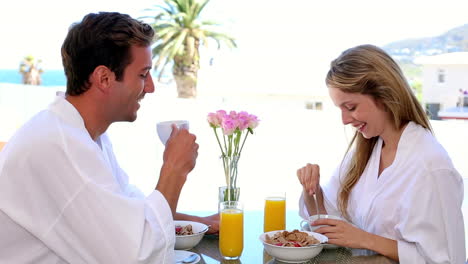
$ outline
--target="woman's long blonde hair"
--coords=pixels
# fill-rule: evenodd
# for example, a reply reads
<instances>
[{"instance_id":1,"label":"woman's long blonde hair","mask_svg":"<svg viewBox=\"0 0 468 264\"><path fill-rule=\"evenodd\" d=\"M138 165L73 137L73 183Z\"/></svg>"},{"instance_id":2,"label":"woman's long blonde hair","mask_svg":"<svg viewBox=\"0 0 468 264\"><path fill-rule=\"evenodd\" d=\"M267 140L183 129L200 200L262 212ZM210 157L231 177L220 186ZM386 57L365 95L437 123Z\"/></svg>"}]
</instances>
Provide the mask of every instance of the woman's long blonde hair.
<instances>
[{"instance_id":1,"label":"woman's long blonde hair","mask_svg":"<svg viewBox=\"0 0 468 264\"><path fill-rule=\"evenodd\" d=\"M410 121L414 122L431 131L432 131L429 121L423 109L414 95L401 70L395 61L384 50L372 45L361 45L345 51L337 58L331 62L330 69L326 77L326 83L329 88L335 88L346 93L358 93L371 96L376 102L380 102L385 108L394 124L395 128L400 128ZM355 151L347 168L345 176L339 178L342 180L338 198L338 207L342 214L349 220L349 215L347 212L349 197L352 189L358 181L366 166L378 137L367 139L356 131L349 145L346 153L347 154L355 143Z\"/></svg>"}]
</instances>

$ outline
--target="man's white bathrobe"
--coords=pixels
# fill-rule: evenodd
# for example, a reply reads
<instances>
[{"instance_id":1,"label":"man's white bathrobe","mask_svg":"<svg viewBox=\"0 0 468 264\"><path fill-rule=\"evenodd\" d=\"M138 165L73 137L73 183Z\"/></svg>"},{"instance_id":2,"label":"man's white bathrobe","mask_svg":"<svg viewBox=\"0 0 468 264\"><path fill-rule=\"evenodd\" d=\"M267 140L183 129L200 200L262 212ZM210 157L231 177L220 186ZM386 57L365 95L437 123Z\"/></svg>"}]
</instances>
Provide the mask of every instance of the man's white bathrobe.
<instances>
[{"instance_id":1,"label":"man's white bathrobe","mask_svg":"<svg viewBox=\"0 0 468 264\"><path fill-rule=\"evenodd\" d=\"M464 223L461 208L464 190L462 178L453 165L447 153L430 132L410 121L400 138L394 162L378 176L380 155L383 141L379 139L374 148L365 170L351 193L348 205L348 212L354 225L368 232L392 239L397 240L400 264L436 263L459 264L465 263L465 240ZM322 187L324 193L326 210L330 214L341 215L337 208L337 200L340 183L340 174L342 178L346 167L352 154L349 154L345 159L340 173L340 166L327 184ZM300 205L302 217L307 217L308 213L301 196Z\"/></svg>"},{"instance_id":2,"label":"man's white bathrobe","mask_svg":"<svg viewBox=\"0 0 468 264\"><path fill-rule=\"evenodd\" d=\"M62 97L58 96L56 100L45 110L36 115L15 134L0 154L0 263L20 264L25 263L43 264L58 263L114 264L147 263L174 263L174 250L175 236L172 215L168 203L159 191L154 191L147 197L142 197L140 191L128 184L128 177L118 165L108 138L104 133L96 142L92 140L78 111Z\"/></svg>"}]
</instances>

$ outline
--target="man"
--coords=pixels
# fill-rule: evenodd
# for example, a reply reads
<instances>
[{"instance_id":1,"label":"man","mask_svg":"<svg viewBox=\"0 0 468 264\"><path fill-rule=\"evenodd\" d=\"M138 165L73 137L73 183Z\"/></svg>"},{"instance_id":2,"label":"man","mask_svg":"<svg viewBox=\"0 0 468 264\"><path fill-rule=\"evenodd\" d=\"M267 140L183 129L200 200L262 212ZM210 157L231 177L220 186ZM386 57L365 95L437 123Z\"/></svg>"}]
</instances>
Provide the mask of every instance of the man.
<instances>
[{"instance_id":1,"label":"man","mask_svg":"<svg viewBox=\"0 0 468 264\"><path fill-rule=\"evenodd\" d=\"M85 16L82 22L72 25L62 47L62 58L67 80L66 94L60 96L45 110L39 113L18 130L0 154L0 263L174 263L174 226L173 221L180 193L188 174L195 166L198 150L195 136L186 130L174 127L163 156L163 163L157 185L149 196L142 198L141 192L128 184L128 178L115 159L110 141L105 132L112 123L120 121L135 121L140 102L146 94L155 91L150 71L152 64L151 44L154 33L150 26L118 13L98 13ZM211 221L217 216L210 216Z\"/></svg>"}]
</instances>

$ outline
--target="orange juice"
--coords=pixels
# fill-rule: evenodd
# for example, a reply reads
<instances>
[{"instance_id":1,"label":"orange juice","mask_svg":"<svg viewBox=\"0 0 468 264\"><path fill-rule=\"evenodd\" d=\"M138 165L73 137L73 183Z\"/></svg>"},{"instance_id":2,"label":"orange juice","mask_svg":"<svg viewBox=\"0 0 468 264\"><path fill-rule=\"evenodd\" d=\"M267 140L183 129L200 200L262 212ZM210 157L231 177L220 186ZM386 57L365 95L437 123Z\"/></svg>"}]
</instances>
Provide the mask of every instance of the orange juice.
<instances>
[{"instance_id":1,"label":"orange juice","mask_svg":"<svg viewBox=\"0 0 468 264\"><path fill-rule=\"evenodd\" d=\"M236 258L240 256L243 250L243 211L239 209L222 209L220 216L219 248L221 255L228 258Z\"/></svg>"},{"instance_id":2,"label":"orange juice","mask_svg":"<svg viewBox=\"0 0 468 264\"><path fill-rule=\"evenodd\" d=\"M284 230L286 225L286 219L285 221L286 211L286 201L284 197L269 197L265 200L264 219L264 232L267 232L277 230Z\"/></svg>"}]
</instances>

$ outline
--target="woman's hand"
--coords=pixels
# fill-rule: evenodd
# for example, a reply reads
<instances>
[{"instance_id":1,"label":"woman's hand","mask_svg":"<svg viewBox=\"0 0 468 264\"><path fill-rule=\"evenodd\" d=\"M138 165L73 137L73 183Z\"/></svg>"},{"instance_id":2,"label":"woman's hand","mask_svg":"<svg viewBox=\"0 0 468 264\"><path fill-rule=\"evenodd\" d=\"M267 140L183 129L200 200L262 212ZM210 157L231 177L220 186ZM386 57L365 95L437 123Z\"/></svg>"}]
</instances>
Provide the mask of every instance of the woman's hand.
<instances>
[{"instance_id":1,"label":"woman's hand","mask_svg":"<svg viewBox=\"0 0 468 264\"><path fill-rule=\"evenodd\" d=\"M374 251L391 259L397 261L399 260L398 249L398 245L396 240L391 239L370 233L358 228L351 224L345 221L332 219L318 219L312 223L313 226L320 225L329 225L323 227L317 228L314 232L320 233L328 237L328 243L351 248L366 249Z\"/></svg>"},{"instance_id":2,"label":"woman's hand","mask_svg":"<svg viewBox=\"0 0 468 264\"><path fill-rule=\"evenodd\" d=\"M320 187L319 183L320 181L320 169L318 165L316 164L312 164L308 163L307 165L297 170L297 176L300 182L304 189L304 192L310 195L312 195L317 192Z\"/></svg>"},{"instance_id":3,"label":"woman's hand","mask_svg":"<svg viewBox=\"0 0 468 264\"><path fill-rule=\"evenodd\" d=\"M186 214L180 213L176 213L174 217L175 220L181 220L199 222L209 226L209 231L208 229L207 234L218 234L219 232L219 222L220 218L219 213L203 217Z\"/></svg>"},{"instance_id":4,"label":"woman's hand","mask_svg":"<svg viewBox=\"0 0 468 264\"><path fill-rule=\"evenodd\" d=\"M219 232L219 224L220 218L219 213L208 216L200 218L200 222L205 224L209 226L209 231L208 229L207 234L218 234Z\"/></svg>"},{"instance_id":5,"label":"woman's hand","mask_svg":"<svg viewBox=\"0 0 468 264\"><path fill-rule=\"evenodd\" d=\"M328 243L337 245L345 247L356 248L363 248L361 249L369 248L364 243L369 241L371 234L363 230L358 228L351 224L347 222L342 220L328 219L318 219L312 223L312 226L322 225L326 225L328 226L320 227L313 231L324 235L328 237Z\"/></svg>"}]
</instances>

